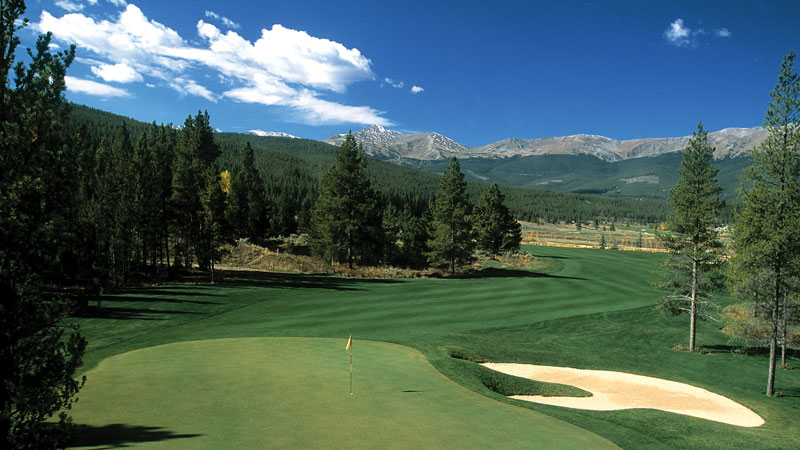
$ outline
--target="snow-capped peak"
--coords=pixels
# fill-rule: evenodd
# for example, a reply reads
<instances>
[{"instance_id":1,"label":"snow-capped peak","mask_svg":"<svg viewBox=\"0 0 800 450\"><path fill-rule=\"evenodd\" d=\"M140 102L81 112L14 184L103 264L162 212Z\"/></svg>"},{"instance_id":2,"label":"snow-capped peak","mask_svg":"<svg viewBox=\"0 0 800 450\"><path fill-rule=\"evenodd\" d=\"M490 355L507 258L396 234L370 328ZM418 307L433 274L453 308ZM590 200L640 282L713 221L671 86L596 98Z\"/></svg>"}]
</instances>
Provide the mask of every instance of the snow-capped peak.
<instances>
[{"instance_id":1,"label":"snow-capped peak","mask_svg":"<svg viewBox=\"0 0 800 450\"><path fill-rule=\"evenodd\" d=\"M266 137L264 136L271 137L286 137L295 139L299 137L284 132L266 131L258 129L254 129L249 131L249 133L259 136Z\"/></svg>"}]
</instances>

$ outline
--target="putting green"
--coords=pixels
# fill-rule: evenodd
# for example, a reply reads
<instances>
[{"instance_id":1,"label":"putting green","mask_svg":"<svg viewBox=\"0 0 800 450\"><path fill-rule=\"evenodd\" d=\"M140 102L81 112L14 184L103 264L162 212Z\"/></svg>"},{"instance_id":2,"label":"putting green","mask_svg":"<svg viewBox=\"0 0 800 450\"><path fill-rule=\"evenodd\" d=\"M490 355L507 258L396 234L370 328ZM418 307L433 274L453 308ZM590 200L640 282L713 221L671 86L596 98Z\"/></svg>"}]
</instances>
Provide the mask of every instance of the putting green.
<instances>
[{"instance_id":1,"label":"putting green","mask_svg":"<svg viewBox=\"0 0 800 450\"><path fill-rule=\"evenodd\" d=\"M353 396L349 395L348 354L344 349L346 339L264 338L241 338L182 342L141 349L109 358L86 374L89 380L72 412L74 422L84 428L75 443L79 447L143 446L149 448L482 448L617 448L614 444L591 432L533 411L492 400L461 387L437 372L416 349L382 342L354 340Z\"/></svg>"}]
</instances>

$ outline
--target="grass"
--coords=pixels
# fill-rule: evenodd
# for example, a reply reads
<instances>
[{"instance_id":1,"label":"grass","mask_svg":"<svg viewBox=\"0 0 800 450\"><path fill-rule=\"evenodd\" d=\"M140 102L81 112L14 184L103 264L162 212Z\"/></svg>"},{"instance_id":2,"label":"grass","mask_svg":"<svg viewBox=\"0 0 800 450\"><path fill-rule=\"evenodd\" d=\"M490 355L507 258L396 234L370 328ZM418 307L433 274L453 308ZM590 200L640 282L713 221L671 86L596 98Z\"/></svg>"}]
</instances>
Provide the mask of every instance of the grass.
<instances>
[{"instance_id":1,"label":"grass","mask_svg":"<svg viewBox=\"0 0 800 450\"><path fill-rule=\"evenodd\" d=\"M84 390L81 408L76 410L75 420L83 423L87 433L76 444L84 446L106 444L90 432L111 426L137 428L158 423L157 433L144 433L117 444L170 448L423 448L491 448L499 445L518 448L531 446L530 427L536 426L535 444L551 448L616 448L613 444L561 420L492 400L459 386L438 373L420 353L408 347L372 341L357 341L355 348L354 396L349 395L348 358L341 339L275 338L244 338L185 342L152 347L111 357L92 372L94 382Z\"/></svg>"},{"instance_id":2,"label":"grass","mask_svg":"<svg viewBox=\"0 0 800 450\"><path fill-rule=\"evenodd\" d=\"M395 343L417 349L441 374L481 396L468 397L493 400L488 403L474 400L475 415L490 414L490 404L517 405L516 410L540 413L528 418L536 432L524 427L519 430L534 447L543 423L538 418L548 416L583 428L625 448L787 448L800 446L800 437L795 433L800 402L800 371L779 371L776 385L783 397L767 398L762 394L766 383L766 355L747 356L731 352L717 324L701 323L697 340L709 354L681 352L671 348L687 340L687 318L665 318L651 308L657 293L650 288L660 254L542 247L527 247L537 258L532 270L487 270L484 275L455 279L369 280L310 275L230 272L220 286L161 286L104 297L100 308L95 307L76 321L89 342L83 370L90 370L109 357L135 355L126 352L174 343L226 338L277 337L337 338L339 348L352 332L358 350L365 340ZM558 385L521 387L507 380L491 380L474 361L519 362L624 371L690 383L734 399L760 414L768 423L757 430L740 428L658 411L636 410L613 412L580 411L507 399L499 393L520 389L558 390ZM208 421L202 430L156 418L156 405L142 408L139 422L97 423L105 414L87 401L90 390L106 385L120 390L126 384L103 380L92 372L74 414L86 414L82 422L94 424L85 436L122 436L151 433L216 435L225 429ZM412 350L402 356L387 351L386 360L425 373L431 369ZM169 359L161 357L127 368L131 375L156 374ZM362 438L379 446L386 437L406 438L383 431ZM297 378L295 388L310 389L320 382ZM206 439L210 437L160 440L162 445ZM233 374L228 377L247 391L246 382ZM305 415L314 413L316 404L305 402ZM430 422L444 434L449 423ZM337 434L333 421L322 431ZM154 388L135 384L134 393ZM575 432L561 432L566 444ZM364 414L382 416L374 409L367 407ZM332 357L341 359L343 351L336 347ZM466 406L462 404L449 410L455 414ZM269 406L280 411L282 403ZM508 443L519 437L511 433ZM165 381L166 389L176 383Z\"/></svg>"}]
</instances>

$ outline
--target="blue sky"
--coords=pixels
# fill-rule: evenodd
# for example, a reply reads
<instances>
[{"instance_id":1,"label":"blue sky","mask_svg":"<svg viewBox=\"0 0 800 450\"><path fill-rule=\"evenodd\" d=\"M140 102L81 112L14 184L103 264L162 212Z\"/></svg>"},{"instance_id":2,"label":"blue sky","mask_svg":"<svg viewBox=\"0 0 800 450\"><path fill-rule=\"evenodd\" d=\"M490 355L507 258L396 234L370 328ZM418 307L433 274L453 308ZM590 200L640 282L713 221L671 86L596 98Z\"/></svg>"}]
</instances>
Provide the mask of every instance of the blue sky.
<instances>
[{"instance_id":1,"label":"blue sky","mask_svg":"<svg viewBox=\"0 0 800 450\"><path fill-rule=\"evenodd\" d=\"M800 2L794 1L415 1L219 1L29 0L26 15L32 23L21 35L24 45L31 46L36 34L50 30L58 47L77 44L77 59L69 70L67 99L146 121L179 123L198 110L208 110L214 127L227 131L270 130L316 139L377 123L404 132L436 131L467 145L478 146L508 137L531 138L586 133L621 139L690 135L700 119L708 130L761 125L782 59L791 49L800 50Z\"/></svg>"}]
</instances>

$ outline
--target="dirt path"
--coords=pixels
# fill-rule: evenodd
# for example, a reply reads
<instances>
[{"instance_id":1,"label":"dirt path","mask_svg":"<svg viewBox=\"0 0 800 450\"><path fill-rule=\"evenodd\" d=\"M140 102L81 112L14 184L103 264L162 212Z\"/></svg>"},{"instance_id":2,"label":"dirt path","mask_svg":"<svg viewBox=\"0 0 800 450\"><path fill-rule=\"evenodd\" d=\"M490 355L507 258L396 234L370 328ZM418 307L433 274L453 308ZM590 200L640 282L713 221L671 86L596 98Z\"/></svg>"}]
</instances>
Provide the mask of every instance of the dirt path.
<instances>
[{"instance_id":1,"label":"dirt path","mask_svg":"<svg viewBox=\"0 0 800 450\"><path fill-rule=\"evenodd\" d=\"M725 397L687 384L656 378L620 372L581 369L523 364L501 363L483 363L484 367L510 375L541 381L571 385L593 393L593 397L573 397L511 396L512 398L546 404L580 409L605 411L638 408L656 409L744 427L757 427L764 424L764 420L748 408Z\"/></svg>"}]
</instances>

